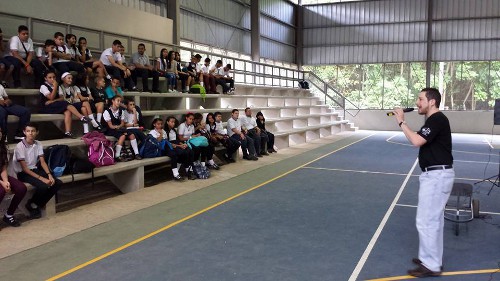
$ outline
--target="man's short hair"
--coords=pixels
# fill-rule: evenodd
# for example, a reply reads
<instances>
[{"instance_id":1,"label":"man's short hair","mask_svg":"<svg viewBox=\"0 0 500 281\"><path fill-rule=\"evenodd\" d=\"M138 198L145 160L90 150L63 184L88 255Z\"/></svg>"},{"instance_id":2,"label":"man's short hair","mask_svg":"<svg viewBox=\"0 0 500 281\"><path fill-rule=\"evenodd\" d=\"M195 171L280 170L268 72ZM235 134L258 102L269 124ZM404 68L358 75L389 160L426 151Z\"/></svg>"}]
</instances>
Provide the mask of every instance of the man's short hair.
<instances>
[{"instance_id":1,"label":"man's short hair","mask_svg":"<svg viewBox=\"0 0 500 281\"><path fill-rule=\"evenodd\" d=\"M121 80L121 77L113 76L112 76L111 80Z\"/></svg>"},{"instance_id":2,"label":"man's short hair","mask_svg":"<svg viewBox=\"0 0 500 281\"><path fill-rule=\"evenodd\" d=\"M193 57L195 57L199 60L201 60L202 56L199 54L197 54Z\"/></svg>"},{"instance_id":3,"label":"man's short hair","mask_svg":"<svg viewBox=\"0 0 500 281\"><path fill-rule=\"evenodd\" d=\"M44 44L44 46L55 46L56 44L54 40L48 39L47 39Z\"/></svg>"},{"instance_id":4,"label":"man's short hair","mask_svg":"<svg viewBox=\"0 0 500 281\"><path fill-rule=\"evenodd\" d=\"M112 44L113 45L117 45L122 46L122 44L120 40L114 40Z\"/></svg>"},{"instance_id":5,"label":"man's short hair","mask_svg":"<svg viewBox=\"0 0 500 281\"><path fill-rule=\"evenodd\" d=\"M63 37L64 39L64 34L60 32L55 32L54 34L54 38Z\"/></svg>"},{"instance_id":6,"label":"man's short hair","mask_svg":"<svg viewBox=\"0 0 500 281\"><path fill-rule=\"evenodd\" d=\"M226 67L226 69L227 67L230 71L232 68L231 64L227 64Z\"/></svg>"},{"instance_id":7,"label":"man's short hair","mask_svg":"<svg viewBox=\"0 0 500 281\"><path fill-rule=\"evenodd\" d=\"M214 117L219 116L217 115L222 115L222 113L218 111L214 113Z\"/></svg>"},{"instance_id":8,"label":"man's short hair","mask_svg":"<svg viewBox=\"0 0 500 281\"><path fill-rule=\"evenodd\" d=\"M222 65L222 60L216 60L218 61L215 63L220 64Z\"/></svg>"},{"instance_id":9,"label":"man's short hair","mask_svg":"<svg viewBox=\"0 0 500 281\"><path fill-rule=\"evenodd\" d=\"M29 122L24 126L24 130L26 130L27 127L31 127L35 129L37 132L38 130L38 124L37 124L33 122Z\"/></svg>"},{"instance_id":10,"label":"man's short hair","mask_svg":"<svg viewBox=\"0 0 500 281\"><path fill-rule=\"evenodd\" d=\"M21 33L23 31L29 31L28 27L24 25L20 25L18 28L18 33Z\"/></svg>"},{"instance_id":11,"label":"man's short hair","mask_svg":"<svg viewBox=\"0 0 500 281\"><path fill-rule=\"evenodd\" d=\"M438 89L434 88L425 88L421 90L421 92L425 92L426 97L428 101L434 99L435 101L435 105L438 109L439 108L441 100L441 95Z\"/></svg>"},{"instance_id":12,"label":"man's short hair","mask_svg":"<svg viewBox=\"0 0 500 281\"><path fill-rule=\"evenodd\" d=\"M139 42L138 47L142 47L141 46L145 48L145 44L141 43L140 44Z\"/></svg>"},{"instance_id":13,"label":"man's short hair","mask_svg":"<svg viewBox=\"0 0 500 281\"><path fill-rule=\"evenodd\" d=\"M240 112L239 111L238 109L233 109L231 112L232 114L236 112Z\"/></svg>"},{"instance_id":14,"label":"man's short hair","mask_svg":"<svg viewBox=\"0 0 500 281\"><path fill-rule=\"evenodd\" d=\"M250 107L246 107L245 110L246 113L247 111L248 110L252 109Z\"/></svg>"},{"instance_id":15,"label":"man's short hair","mask_svg":"<svg viewBox=\"0 0 500 281\"><path fill-rule=\"evenodd\" d=\"M207 57L205 60L205 62L211 63L210 62L211 60Z\"/></svg>"}]
</instances>

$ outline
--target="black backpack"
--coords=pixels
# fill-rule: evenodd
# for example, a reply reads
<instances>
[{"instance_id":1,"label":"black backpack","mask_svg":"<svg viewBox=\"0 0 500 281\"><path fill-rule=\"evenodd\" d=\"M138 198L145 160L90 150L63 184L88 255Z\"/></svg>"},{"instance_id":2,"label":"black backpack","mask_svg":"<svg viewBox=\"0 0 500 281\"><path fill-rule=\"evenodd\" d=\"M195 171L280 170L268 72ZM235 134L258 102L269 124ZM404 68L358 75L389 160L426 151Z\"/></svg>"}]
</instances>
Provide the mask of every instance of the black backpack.
<instances>
[{"instance_id":1,"label":"black backpack","mask_svg":"<svg viewBox=\"0 0 500 281\"><path fill-rule=\"evenodd\" d=\"M63 175L65 171L69 166L69 162L71 155L71 151L67 145L54 145L47 148L44 153L45 158L50 171L54 177L59 177Z\"/></svg>"}]
</instances>

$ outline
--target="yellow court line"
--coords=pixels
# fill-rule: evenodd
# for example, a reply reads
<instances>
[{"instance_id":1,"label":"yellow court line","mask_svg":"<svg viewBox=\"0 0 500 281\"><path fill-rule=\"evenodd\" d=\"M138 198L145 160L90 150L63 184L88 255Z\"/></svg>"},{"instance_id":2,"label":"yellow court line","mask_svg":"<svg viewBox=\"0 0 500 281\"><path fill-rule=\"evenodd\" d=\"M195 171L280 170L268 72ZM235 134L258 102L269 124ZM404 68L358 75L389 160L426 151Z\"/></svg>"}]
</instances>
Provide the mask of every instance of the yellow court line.
<instances>
[{"instance_id":1,"label":"yellow court line","mask_svg":"<svg viewBox=\"0 0 500 281\"><path fill-rule=\"evenodd\" d=\"M311 167L301 167L304 169L324 170L333 171L347 172L362 173L373 174L392 175L403 176L407 176L407 174L396 173L384 172L371 171L361 170L340 169L334 168L329 168Z\"/></svg>"},{"instance_id":2,"label":"yellow court line","mask_svg":"<svg viewBox=\"0 0 500 281\"><path fill-rule=\"evenodd\" d=\"M223 200L208 207L183 218L172 223L148 234L115 249L101 255L95 258L70 269L48 279L46 281L53 281L68 275L85 267L121 251L138 243L154 236L179 224L199 215L204 213L221 205L261 187L276 180L281 178L310 164L354 144L362 141L376 134L374 133L328 153L295 168L246 190Z\"/></svg>"},{"instance_id":3,"label":"yellow court line","mask_svg":"<svg viewBox=\"0 0 500 281\"><path fill-rule=\"evenodd\" d=\"M464 271L444 272L440 275L442 276L452 276L463 275L482 274L495 273L500 272L500 269L496 268L498 269L492 269L476 270ZM413 279L417 278L409 275L405 275L403 276L398 276L383 278L371 279L365 280L368 281L387 281L400 280Z\"/></svg>"}]
</instances>

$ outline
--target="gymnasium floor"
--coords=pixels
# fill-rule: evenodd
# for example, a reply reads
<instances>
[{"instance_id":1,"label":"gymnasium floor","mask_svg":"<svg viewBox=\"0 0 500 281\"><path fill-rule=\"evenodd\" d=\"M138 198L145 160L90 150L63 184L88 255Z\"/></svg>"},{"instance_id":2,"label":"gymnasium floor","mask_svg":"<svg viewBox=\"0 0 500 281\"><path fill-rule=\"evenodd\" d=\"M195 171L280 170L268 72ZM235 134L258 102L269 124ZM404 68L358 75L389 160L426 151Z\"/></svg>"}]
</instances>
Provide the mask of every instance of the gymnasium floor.
<instances>
[{"instance_id":1,"label":"gymnasium floor","mask_svg":"<svg viewBox=\"0 0 500 281\"><path fill-rule=\"evenodd\" d=\"M418 239L415 224L419 168L416 160L418 149L410 146L402 133L361 131L350 136L272 165L266 166L111 221L0 260L0 280L40 280L49 278L64 280L343 280L407 280L406 270L413 267L410 260L417 255ZM444 275L439 280L500 280L500 203L500 188L496 187L487 195L491 184L484 183L474 186L474 198L479 199L482 217L460 227L460 236L455 236L452 222L445 222ZM456 182L472 183L499 173L499 154L489 146L492 136L453 134Z\"/></svg>"}]
</instances>

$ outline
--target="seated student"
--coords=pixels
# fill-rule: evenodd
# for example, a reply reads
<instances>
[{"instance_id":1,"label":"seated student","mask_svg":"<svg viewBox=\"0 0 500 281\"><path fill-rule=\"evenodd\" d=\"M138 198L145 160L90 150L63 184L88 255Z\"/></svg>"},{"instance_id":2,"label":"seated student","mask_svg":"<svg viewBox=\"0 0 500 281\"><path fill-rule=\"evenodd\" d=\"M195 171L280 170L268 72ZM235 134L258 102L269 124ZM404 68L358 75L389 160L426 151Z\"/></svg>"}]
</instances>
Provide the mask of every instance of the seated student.
<instances>
[{"instance_id":1,"label":"seated student","mask_svg":"<svg viewBox=\"0 0 500 281\"><path fill-rule=\"evenodd\" d=\"M259 111L256 115L256 121L257 125L261 132L261 134L266 134L268 138L267 145L267 152L270 153L277 152L274 148L274 134L266 130L265 123L265 119L262 113L262 112Z\"/></svg>"},{"instance_id":2,"label":"seated student","mask_svg":"<svg viewBox=\"0 0 500 281\"><path fill-rule=\"evenodd\" d=\"M104 108L104 102L101 98L99 101L96 101L91 93L91 91L88 86L89 84L89 80L88 75L84 74L78 76L76 80L74 88L76 96L81 102L88 102L90 106L91 115L89 118L93 125L95 121L98 125L93 127L97 129L97 130L102 131L102 127L100 124L101 119ZM92 112L97 112L97 120L94 119Z\"/></svg>"},{"instance_id":3,"label":"seated student","mask_svg":"<svg viewBox=\"0 0 500 281\"><path fill-rule=\"evenodd\" d=\"M68 33L67 35L66 33L65 39L66 47L68 51L71 56L71 61L74 61L80 63L80 57L81 55L76 45L76 36L73 34Z\"/></svg>"},{"instance_id":4,"label":"seated student","mask_svg":"<svg viewBox=\"0 0 500 281\"><path fill-rule=\"evenodd\" d=\"M105 90L106 95L109 102L110 102L112 98L116 95L119 95L122 99L123 102L124 100L123 91L121 90L119 78L115 77L113 77L110 84ZM142 113L140 107L136 105L135 108L139 115L139 122L140 126L144 126L143 121ZM123 109L126 109L126 106L127 105L123 104L121 105ZM109 103L108 106L110 105Z\"/></svg>"},{"instance_id":5,"label":"seated student","mask_svg":"<svg viewBox=\"0 0 500 281\"><path fill-rule=\"evenodd\" d=\"M7 81L6 83L7 78L11 76L14 69L14 65L10 63L6 60L3 58L8 55L9 55L9 48L8 43L4 43L3 40L3 33L1 27L0 29L0 83L4 88L8 88L8 86Z\"/></svg>"},{"instance_id":6,"label":"seated student","mask_svg":"<svg viewBox=\"0 0 500 281\"><path fill-rule=\"evenodd\" d=\"M48 166L44 158L43 146L36 138L39 132L36 124L32 123L28 123L24 129L25 139L17 144L14 151L13 162L13 167L18 179L23 182L31 184L35 188L35 192L31 199L28 200L25 206L30 213L30 218L37 219L41 217L41 209L45 207L46 203L56 194L63 182L56 178L51 174Z\"/></svg>"},{"instance_id":7,"label":"seated student","mask_svg":"<svg viewBox=\"0 0 500 281\"><path fill-rule=\"evenodd\" d=\"M64 114L65 133L64 136L66 138L75 138L71 132L72 114L76 116L81 122L86 123L90 122L90 120L79 112L76 108L65 100L65 97L60 95L56 78L55 72L51 71L47 71L45 74L45 82L40 88L40 97L41 107L38 113L55 114Z\"/></svg>"},{"instance_id":8,"label":"seated student","mask_svg":"<svg viewBox=\"0 0 500 281\"><path fill-rule=\"evenodd\" d=\"M127 159L121 156L121 152L125 139L128 138L134 152L136 160L141 160L142 158L139 154L138 146L137 141L134 134L130 132L126 129L124 119L125 121L124 111L121 106L122 97L116 94L111 100L111 106L104 112L103 117L107 125L106 135L112 136L117 139L115 154L116 160L120 162L128 161Z\"/></svg>"},{"instance_id":9,"label":"seated student","mask_svg":"<svg viewBox=\"0 0 500 281\"><path fill-rule=\"evenodd\" d=\"M131 76L131 71L123 64L122 60L122 56L120 53L122 46L121 41L117 40L114 40L111 48L109 48L103 51L100 57L100 60L104 66L108 74L112 77L120 77L124 79L125 85L128 89L132 91L137 89L133 83Z\"/></svg>"},{"instance_id":10,"label":"seated student","mask_svg":"<svg viewBox=\"0 0 500 281\"><path fill-rule=\"evenodd\" d=\"M185 68L184 66L183 71L187 73L188 75L192 77L192 81L197 82L199 81L200 85L204 87L203 77L201 73L201 66L198 64L201 59L202 58L200 54L195 54L197 55L192 56L190 60L190 62L186 63Z\"/></svg>"},{"instance_id":11,"label":"seated student","mask_svg":"<svg viewBox=\"0 0 500 281\"><path fill-rule=\"evenodd\" d=\"M11 226L17 227L22 224L14 218L14 213L18 206L21 202L25 195L27 191L25 184L17 179L8 175L7 173L8 157L8 149L5 140L6 134L3 133L3 129L0 129L0 196L0 203L7 193L13 193L14 195L7 210L7 211L3 217L4 222Z\"/></svg>"},{"instance_id":12,"label":"seated student","mask_svg":"<svg viewBox=\"0 0 500 281\"><path fill-rule=\"evenodd\" d=\"M269 155L265 149L265 145L268 141L268 137L266 133L261 132L257 125L256 120L252 117L252 113L251 109L247 107L245 110L245 116L241 117L241 124L245 134L254 140L255 149L257 153L256 156L261 157L264 155Z\"/></svg>"},{"instance_id":13,"label":"seated student","mask_svg":"<svg viewBox=\"0 0 500 281\"><path fill-rule=\"evenodd\" d=\"M126 108L124 112L124 116L125 126L129 132L134 134L137 140L141 143L143 143L145 136L143 132L142 133L143 127L140 126L141 120L139 120L139 115L136 109L135 102L135 101L129 98L127 100L126 98L124 103L126 107Z\"/></svg>"},{"instance_id":14,"label":"seated student","mask_svg":"<svg viewBox=\"0 0 500 281\"><path fill-rule=\"evenodd\" d=\"M188 92L189 92L189 87L191 84L192 78L187 72L183 71L183 69L181 65L180 57L180 53L179 52L175 52L175 59L177 63L177 72L181 81L181 88L183 93Z\"/></svg>"},{"instance_id":15,"label":"seated student","mask_svg":"<svg viewBox=\"0 0 500 281\"><path fill-rule=\"evenodd\" d=\"M95 121L90 105L89 101L84 98L79 92L79 88L73 86L73 76L68 72L63 73L61 77L62 83L58 88L59 92L59 96L64 96L64 98L67 102L75 107L78 112L82 113L82 115L87 117L87 120L89 120L95 129L100 130L102 129L99 124ZM88 122L84 122L83 127L84 134L89 132Z\"/></svg>"},{"instance_id":16,"label":"seated student","mask_svg":"<svg viewBox=\"0 0 500 281\"><path fill-rule=\"evenodd\" d=\"M214 71L214 76L217 84L222 86L223 90L223 94L227 94L230 93L230 88L227 84L227 82L224 76L224 70L222 66L222 60L218 60L215 66L215 69L211 69Z\"/></svg>"},{"instance_id":17,"label":"seated student","mask_svg":"<svg viewBox=\"0 0 500 281\"><path fill-rule=\"evenodd\" d=\"M102 77L96 77L95 80L95 87L91 89L91 93L96 109L97 114L96 115L96 119L99 124L101 124L102 116L102 114L109 104L105 90L105 79Z\"/></svg>"},{"instance_id":18,"label":"seated student","mask_svg":"<svg viewBox=\"0 0 500 281\"><path fill-rule=\"evenodd\" d=\"M215 152L215 144L209 141L211 140L210 131L206 129L205 123L203 121L203 115L199 113L195 113L194 115L194 119L193 124L195 128L195 130L194 134L197 135L205 136L209 142L209 144L206 148L205 157L206 155L206 161L208 162L207 166L211 169L219 170L221 168L213 161L213 156ZM203 162L203 158L202 156L202 160Z\"/></svg>"},{"instance_id":19,"label":"seated student","mask_svg":"<svg viewBox=\"0 0 500 281\"><path fill-rule=\"evenodd\" d=\"M18 117L19 119L16 133L15 134L15 139L19 140L24 138L23 129L30 120L31 114L29 110L25 107L20 105L14 104L9 98L4 88L0 84L0 127L5 137L2 139L6 139L7 135L7 121L8 115L13 115Z\"/></svg>"},{"instance_id":20,"label":"seated student","mask_svg":"<svg viewBox=\"0 0 500 281\"><path fill-rule=\"evenodd\" d=\"M201 135L199 134L195 134L194 117L194 113L187 113L185 116L185 121L178 126L179 141L186 142L191 138L196 137ZM194 161L200 161L202 166L205 166L205 163L207 151L207 147L192 146L191 148L193 151L194 157ZM199 160L201 155L201 161Z\"/></svg>"},{"instance_id":21,"label":"seated student","mask_svg":"<svg viewBox=\"0 0 500 281\"><path fill-rule=\"evenodd\" d=\"M204 84L206 85L207 89L207 93L217 94L216 88L216 84L215 77L210 72L210 62L211 60L207 57L205 60L205 62L201 68L201 72L203 76Z\"/></svg>"},{"instance_id":22,"label":"seated student","mask_svg":"<svg viewBox=\"0 0 500 281\"><path fill-rule=\"evenodd\" d=\"M53 52L53 67L61 74L66 72L75 71L82 75L85 71L84 66L76 61L77 54L73 52L74 50L66 46L64 42L64 35L60 32L56 32L54 35L54 41L56 44L55 52Z\"/></svg>"},{"instance_id":23,"label":"seated student","mask_svg":"<svg viewBox=\"0 0 500 281\"><path fill-rule=\"evenodd\" d=\"M79 59L86 69L88 74L90 74L95 70L99 78L100 77L110 77L106 72L105 68L102 62L93 58L91 52L87 47L87 41L85 37L80 37L78 40L78 46L77 48L80 55Z\"/></svg>"},{"instance_id":24,"label":"seated student","mask_svg":"<svg viewBox=\"0 0 500 281\"><path fill-rule=\"evenodd\" d=\"M221 112L215 112L212 117L210 113L207 116L207 125L210 130L211 135L216 137L226 148L226 153L224 153L224 158L229 162L236 162L233 158L234 154L240 146L240 142L234 139L235 138L230 138L223 126L222 117Z\"/></svg>"},{"instance_id":25,"label":"seated student","mask_svg":"<svg viewBox=\"0 0 500 281\"><path fill-rule=\"evenodd\" d=\"M252 138L246 136L242 129L241 122L239 118L239 113L238 109L233 109L231 114L231 118L227 121L228 134L230 137L240 142L243 155L243 159L255 161L259 159L254 155L256 155L254 143Z\"/></svg>"},{"instance_id":26,"label":"seated student","mask_svg":"<svg viewBox=\"0 0 500 281\"><path fill-rule=\"evenodd\" d=\"M160 57L156 60L156 68L159 74L160 75L167 78L168 82L169 91L174 93L178 91L176 91L177 83L177 63L175 60L175 52L173 51L168 52L167 49L161 49L160 53Z\"/></svg>"},{"instance_id":27,"label":"seated student","mask_svg":"<svg viewBox=\"0 0 500 281\"><path fill-rule=\"evenodd\" d=\"M193 180L197 178L192 171L193 153L185 143L179 141L175 127L177 120L172 115L167 118L167 133L163 128L163 120L159 118L155 118L152 123L153 127L149 134L156 138L162 145L164 149L163 153L170 157L173 175L175 180L182 181L183 177L180 175L179 170L182 164L184 165L186 173L189 179Z\"/></svg>"},{"instance_id":28,"label":"seated student","mask_svg":"<svg viewBox=\"0 0 500 281\"><path fill-rule=\"evenodd\" d=\"M138 46L138 52L134 53L132 57L132 62L135 66L135 70L132 73L132 78L135 84L137 84L137 77L142 77L143 92L150 92L148 81L148 77L153 77L152 86L152 92L160 92L159 87L159 73L156 71L154 71L154 68L150 63L148 55L145 52L146 49L144 44L140 43Z\"/></svg>"},{"instance_id":29,"label":"seated student","mask_svg":"<svg viewBox=\"0 0 500 281\"><path fill-rule=\"evenodd\" d=\"M234 91L234 82L233 77L229 76L229 72L231 69L231 64L228 64L224 67L219 67L216 75L215 75L217 83L223 87L223 94L232 94ZM229 83L229 87L228 88L227 83Z\"/></svg>"},{"instance_id":30,"label":"seated student","mask_svg":"<svg viewBox=\"0 0 500 281\"><path fill-rule=\"evenodd\" d=\"M38 47L37 50L36 54L37 58L41 61L45 68L45 71L51 70L55 70L52 65L53 65L53 54L55 47L56 46L54 41L50 39L48 39L47 41L46 39L44 46L42 47Z\"/></svg>"},{"instance_id":31,"label":"seated student","mask_svg":"<svg viewBox=\"0 0 500 281\"><path fill-rule=\"evenodd\" d=\"M9 55L4 57L4 59L9 65L13 65L12 77L14 81L14 87L18 89L21 85L20 74L22 68L25 68L27 74L34 74L35 88L38 88L42 82L43 72L45 68L39 60L35 59L33 44L32 40L29 37L29 32L28 27L21 25L18 28L18 35L12 37L9 41L9 45L10 51Z\"/></svg>"}]
</instances>

